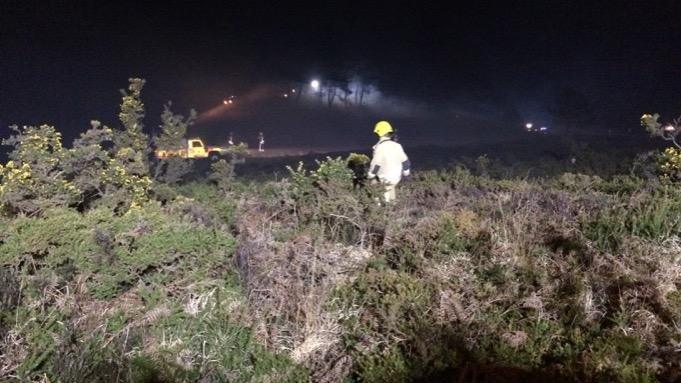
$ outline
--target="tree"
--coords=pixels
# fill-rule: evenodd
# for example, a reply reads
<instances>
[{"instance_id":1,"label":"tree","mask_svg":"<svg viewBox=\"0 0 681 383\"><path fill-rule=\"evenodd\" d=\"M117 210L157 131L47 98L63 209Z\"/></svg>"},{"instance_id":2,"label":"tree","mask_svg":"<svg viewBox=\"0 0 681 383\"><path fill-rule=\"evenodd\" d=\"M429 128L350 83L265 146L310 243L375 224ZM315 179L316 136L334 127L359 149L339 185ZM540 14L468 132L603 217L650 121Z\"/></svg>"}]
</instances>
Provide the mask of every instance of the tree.
<instances>
[{"instance_id":1,"label":"tree","mask_svg":"<svg viewBox=\"0 0 681 383\"><path fill-rule=\"evenodd\" d=\"M164 110L161 115L161 134L153 139L157 147L169 150L177 150L183 147L186 134L189 126L193 125L197 117L196 111L192 109L189 115L186 119L181 115L173 113L170 108L173 104L169 102L164 106Z\"/></svg>"},{"instance_id":2,"label":"tree","mask_svg":"<svg viewBox=\"0 0 681 383\"><path fill-rule=\"evenodd\" d=\"M325 84L327 100L327 106L330 107L332 106L336 96L337 92L337 87L335 86L335 82L331 81L326 81Z\"/></svg>"},{"instance_id":3,"label":"tree","mask_svg":"<svg viewBox=\"0 0 681 383\"><path fill-rule=\"evenodd\" d=\"M339 96L338 94L338 99L342 102L344 106L348 107L351 103L350 95L351 96L353 92L350 88L348 80L344 80L341 82L339 82L339 85L338 89L340 92Z\"/></svg>"},{"instance_id":4,"label":"tree","mask_svg":"<svg viewBox=\"0 0 681 383\"><path fill-rule=\"evenodd\" d=\"M115 141L117 149L124 148L130 148L135 151L145 153L149 150L148 137L143 131L144 125L142 121L145 116L144 104L141 100L141 92L145 84L145 80L138 78L130 78L129 83L128 90L121 90L122 98L121 107L119 118L122 124L123 130L118 132L115 136Z\"/></svg>"},{"instance_id":5,"label":"tree","mask_svg":"<svg viewBox=\"0 0 681 383\"><path fill-rule=\"evenodd\" d=\"M114 157L107 169L107 188L105 192L110 203L117 209L121 211L126 211L131 207L138 206L148 200L151 182L147 157L149 150L149 138L143 131L144 125L142 121L145 115L144 105L141 100L141 92L146 80L138 78L130 78L127 92L121 89L122 97L119 116L123 129L114 131Z\"/></svg>"},{"instance_id":6,"label":"tree","mask_svg":"<svg viewBox=\"0 0 681 383\"><path fill-rule=\"evenodd\" d=\"M556 126L561 127L566 134L572 134L576 130L592 123L595 117L592 105L584 95L572 88L564 88L558 95L553 106L549 109L552 115Z\"/></svg>"},{"instance_id":7,"label":"tree","mask_svg":"<svg viewBox=\"0 0 681 383\"><path fill-rule=\"evenodd\" d=\"M185 137L189 126L193 125L197 116L196 111L192 109L189 115L186 119L181 115L173 113L170 108L172 104L169 102L164 106L164 110L161 115L161 134L153 139L154 142L157 147L165 150L180 150L185 144ZM181 181L184 176L190 172L193 165L193 160L174 156L157 161L153 179L169 184L175 184Z\"/></svg>"}]
</instances>

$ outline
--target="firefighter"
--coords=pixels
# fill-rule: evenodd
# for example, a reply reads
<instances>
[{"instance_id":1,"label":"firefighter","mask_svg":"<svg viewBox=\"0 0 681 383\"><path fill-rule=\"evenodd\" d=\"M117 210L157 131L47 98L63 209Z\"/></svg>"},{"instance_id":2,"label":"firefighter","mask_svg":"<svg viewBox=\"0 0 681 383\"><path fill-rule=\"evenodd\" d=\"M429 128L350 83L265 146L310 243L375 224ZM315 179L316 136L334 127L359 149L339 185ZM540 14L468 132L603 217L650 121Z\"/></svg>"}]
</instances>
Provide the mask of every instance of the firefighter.
<instances>
[{"instance_id":1,"label":"firefighter","mask_svg":"<svg viewBox=\"0 0 681 383\"><path fill-rule=\"evenodd\" d=\"M373 146L373 154L368 173L367 175L370 180L377 180L385 186L384 201L387 203L394 201L396 197L395 188L402 178L410 176L410 162L401 145L395 140L393 127L386 121L380 121L375 126L374 132L378 135L379 139L376 145Z\"/></svg>"},{"instance_id":2,"label":"firefighter","mask_svg":"<svg viewBox=\"0 0 681 383\"><path fill-rule=\"evenodd\" d=\"M264 146L265 142L264 135L262 132L259 132L258 139L259 144L258 149L259 152L264 152Z\"/></svg>"}]
</instances>

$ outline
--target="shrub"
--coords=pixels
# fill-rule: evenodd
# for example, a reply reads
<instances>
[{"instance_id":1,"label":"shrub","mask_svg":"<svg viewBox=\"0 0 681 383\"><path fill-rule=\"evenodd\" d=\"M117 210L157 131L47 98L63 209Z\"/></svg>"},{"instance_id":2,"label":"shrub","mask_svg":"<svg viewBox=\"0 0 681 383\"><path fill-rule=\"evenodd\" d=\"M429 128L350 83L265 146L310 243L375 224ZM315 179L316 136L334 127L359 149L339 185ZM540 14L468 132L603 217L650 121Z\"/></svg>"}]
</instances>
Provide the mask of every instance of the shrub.
<instances>
[{"instance_id":1,"label":"shrub","mask_svg":"<svg viewBox=\"0 0 681 383\"><path fill-rule=\"evenodd\" d=\"M119 117L122 125L122 129L113 130L114 152L103 175L106 185L103 204L120 212L124 212L131 208L139 207L148 201L151 189L152 180L149 176L149 168L147 156L150 150L148 137L143 131L144 125L142 121L145 115L144 105L141 100L141 92L146 80L132 77L129 81L128 91L120 90L123 96L121 101Z\"/></svg>"},{"instance_id":2,"label":"shrub","mask_svg":"<svg viewBox=\"0 0 681 383\"><path fill-rule=\"evenodd\" d=\"M151 183L147 166L148 138L142 131L144 110L140 95L145 80L131 78L128 92L123 92L120 117L124 130L112 130L96 121L91 122L92 127L75 140L72 150L62 147L61 134L49 125L16 127L11 128L17 133L2 142L14 146L8 163L0 166L0 207L6 212L13 214L23 213L36 214L53 207L74 206L89 208L97 199L104 198L103 203L121 212L148 202ZM115 143L114 150L110 152L103 147L109 140Z\"/></svg>"},{"instance_id":3,"label":"shrub","mask_svg":"<svg viewBox=\"0 0 681 383\"><path fill-rule=\"evenodd\" d=\"M234 223L236 216L238 200L235 198L225 197L224 193L213 185L205 183L196 182L176 188L182 196L194 201L203 208L211 212L214 217L220 222L225 223Z\"/></svg>"},{"instance_id":4,"label":"shrub","mask_svg":"<svg viewBox=\"0 0 681 383\"><path fill-rule=\"evenodd\" d=\"M196 225L179 214L168 215L155 205L149 205L143 209L132 210L123 216L115 216L109 209L95 209L83 215L71 210L59 210L49 211L44 218L17 218L8 228L8 234L0 247L0 264L17 267L29 259L32 268L50 273L64 265L73 265L76 273L88 273L91 292L98 297L114 297L129 288L141 278L159 271L166 265L181 264L194 264L198 256L205 263L214 262L218 264L226 262L234 246L234 240L230 235L205 226Z\"/></svg>"},{"instance_id":5,"label":"shrub","mask_svg":"<svg viewBox=\"0 0 681 383\"><path fill-rule=\"evenodd\" d=\"M247 152L247 146L243 143L238 145L229 147L227 153L228 159L221 159L211 165L211 172L208 178L218 186L218 189L225 193L231 191L234 185L236 165L245 162L245 155Z\"/></svg>"},{"instance_id":6,"label":"shrub","mask_svg":"<svg viewBox=\"0 0 681 383\"><path fill-rule=\"evenodd\" d=\"M145 115L144 105L141 99L141 92L146 82L144 79L136 78L130 78L128 89L120 91L122 95L122 101L120 106L119 119L122 125L122 130L115 130L114 140L117 151L122 149L127 148L142 155L149 152L149 142L148 137L143 131L144 125L142 121ZM143 164L146 165L146 160Z\"/></svg>"},{"instance_id":7,"label":"shrub","mask_svg":"<svg viewBox=\"0 0 681 383\"><path fill-rule=\"evenodd\" d=\"M300 222L302 226L314 227L318 234L325 236L344 243L364 245L381 236L380 232L385 226L385 209L380 209L377 202L382 188L381 185L366 185L362 188L354 188L354 173L347 167L347 162L339 157L334 159L328 158L323 161L316 161L318 169L309 171L300 163L297 169L288 168L290 176L290 182L287 186L283 200L292 203L291 209Z\"/></svg>"},{"instance_id":8,"label":"shrub","mask_svg":"<svg viewBox=\"0 0 681 383\"><path fill-rule=\"evenodd\" d=\"M663 183L672 183L681 182L681 148L670 147L664 150L658 158L660 178Z\"/></svg>"},{"instance_id":9,"label":"shrub","mask_svg":"<svg viewBox=\"0 0 681 383\"><path fill-rule=\"evenodd\" d=\"M356 187L363 186L365 181L367 177L368 168L370 163L370 158L363 154L354 153L350 153L346 159L347 167L352 171L353 175L353 185Z\"/></svg>"},{"instance_id":10,"label":"shrub","mask_svg":"<svg viewBox=\"0 0 681 383\"><path fill-rule=\"evenodd\" d=\"M23 128L11 127L17 133L2 142L6 145L11 145L15 148L10 154L10 161L4 166L0 165L0 206L6 211L12 214L23 213L36 214L51 207L72 205L78 201L81 193L73 183L65 177L62 167L67 151L62 147L61 136L52 126L43 125L39 127L25 126Z\"/></svg>"},{"instance_id":11,"label":"shrub","mask_svg":"<svg viewBox=\"0 0 681 383\"><path fill-rule=\"evenodd\" d=\"M679 141L679 134L681 134L681 118L673 120L673 123L663 125L658 120L660 116L657 113L653 115L645 114L641 117L641 125L644 126L651 136L655 137L659 137L666 141L670 141L674 146L666 149L658 157L658 172L662 182L669 183L677 182L681 181L681 141Z\"/></svg>"},{"instance_id":12,"label":"shrub","mask_svg":"<svg viewBox=\"0 0 681 383\"><path fill-rule=\"evenodd\" d=\"M171 104L170 102L164 106L164 110L161 115L161 134L153 139L153 142L157 148L168 150L179 150L186 144L184 138L187 132L188 127L192 125L196 118L196 112L192 109L189 115L186 119L181 115L174 114L170 109ZM177 157L172 157L159 160L155 163L154 180L172 185L180 182L191 170L193 166L193 160Z\"/></svg>"},{"instance_id":13,"label":"shrub","mask_svg":"<svg viewBox=\"0 0 681 383\"><path fill-rule=\"evenodd\" d=\"M113 139L113 130L103 125L98 121L91 121L91 128L85 132L81 134L79 138L74 140L73 148L69 150L62 168L67 176L71 181L81 192L81 197L80 206L84 209L91 207L92 203L103 196L107 188L107 184L105 177L108 168L111 155L110 151L106 149L107 145L111 143Z\"/></svg>"}]
</instances>

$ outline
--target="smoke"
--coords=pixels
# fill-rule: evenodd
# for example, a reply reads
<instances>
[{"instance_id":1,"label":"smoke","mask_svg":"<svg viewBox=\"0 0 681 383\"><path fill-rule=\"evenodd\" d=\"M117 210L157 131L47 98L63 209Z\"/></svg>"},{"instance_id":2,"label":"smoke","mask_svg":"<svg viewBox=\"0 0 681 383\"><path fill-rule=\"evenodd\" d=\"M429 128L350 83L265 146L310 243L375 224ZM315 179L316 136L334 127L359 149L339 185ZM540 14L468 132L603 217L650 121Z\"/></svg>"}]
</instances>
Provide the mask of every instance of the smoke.
<instances>
[{"instance_id":1,"label":"smoke","mask_svg":"<svg viewBox=\"0 0 681 383\"><path fill-rule=\"evenodd\" d=\"M429 144L450 145L490 139L509 124L516 124L515 110L511 104L499 105L464 98L459 102L455 101L436 103L388 95L373 85L353 82L340 86L322 82L319 88L314 88L309 84L261 84L244 93L234 95L232 104L217 100L218 104L200 113L192 133L203 137L216 144L224 144L231 133L237 141L256 146L258 132L264 132L268 148L287 147L338 150L354 147L369 147L376 139L373 133L373 125L380 120L388 120L396 128L401 139L408 144Z\"/></svg>"}]
</instances>

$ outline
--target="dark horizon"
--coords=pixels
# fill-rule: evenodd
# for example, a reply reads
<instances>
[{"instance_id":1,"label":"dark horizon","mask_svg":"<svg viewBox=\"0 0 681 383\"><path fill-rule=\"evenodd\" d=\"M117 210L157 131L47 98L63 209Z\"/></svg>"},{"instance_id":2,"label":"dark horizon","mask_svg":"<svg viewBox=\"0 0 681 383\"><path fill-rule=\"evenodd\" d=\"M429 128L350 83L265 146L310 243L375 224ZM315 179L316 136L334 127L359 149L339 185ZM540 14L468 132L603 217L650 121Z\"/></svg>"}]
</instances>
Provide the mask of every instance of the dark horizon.
<instances>
[{"instance_id":1,"label":"dark horizon","mask_svg":"<svg viewBox=\"0 0 681 383\"><path fill-rule=\"evenodd\" d=\"M502 136L514 134L524 120L551 126L557 97L571 91L593 110L587 129L625 133L636 131L641 113L658 111L668 120L680 113L677 84L681 74L680 27L675 19L681 9L674 1L661 1L654 7L635 2L620 4L598 0L581 6L556 1L520 5L496 4L441 7L418 5L406 7L346 3L327 6L318 3L274 6L252 2L146 5L117 3L11 1L0 4L0 124L4 138L8 124L54 124L69 140L86 129L91 118L115 126L120 90L132 75L148 79L143 97L147 107L147 128L156 128L163 103L172 100L174 111L185 114L192 107L203 113L216 107L227 95L245 96L260 87L277 87L306 83L312 79L337 80L356 75L377 88L384 99L377 107L359 112L312 112L318 121L333 121L302 128L298 111L268 115L275 101L247 104L264 114L257 121L267 121L273 137L302 137L308 145L371 140L371 121L381 118L404 119L404 137L434 141L463 137L481 128ZM224 116L220 134L249 123ZM204 132L216 122L198 124L196 132ZM384 105L399 105L390 111Z\"/></svg>"}]
</instances>

